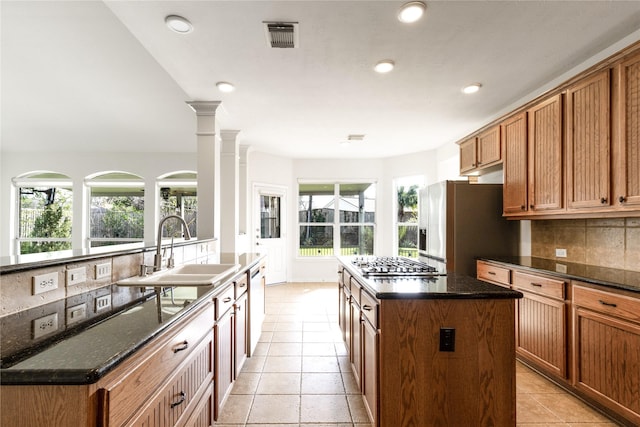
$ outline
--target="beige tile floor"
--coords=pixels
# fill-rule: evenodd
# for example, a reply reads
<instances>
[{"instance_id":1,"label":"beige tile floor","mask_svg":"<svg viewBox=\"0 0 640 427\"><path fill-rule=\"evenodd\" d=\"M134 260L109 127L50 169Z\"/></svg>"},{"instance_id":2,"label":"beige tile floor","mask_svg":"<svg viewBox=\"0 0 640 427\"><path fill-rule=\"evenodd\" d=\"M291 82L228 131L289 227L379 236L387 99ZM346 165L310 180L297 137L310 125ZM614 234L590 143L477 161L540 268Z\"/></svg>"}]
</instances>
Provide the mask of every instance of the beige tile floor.
<instances>
[{"instance_id":1,"label":"beige tile floor","mask_svg":"<svg viewBox=\"0 0 640 427\"><path fill-rule=\"evenodd\" d=\"M288 283L268 287L266 291L266 316L260 341L253 357L247 360L215 426L324 427L369 427L370 424L352 375L337 322L337 287L335 283ZM518 362L517 369L517 425L526 427L561 426L585 427L616 426L613 422Z\"/></svg>"}]
</instances>

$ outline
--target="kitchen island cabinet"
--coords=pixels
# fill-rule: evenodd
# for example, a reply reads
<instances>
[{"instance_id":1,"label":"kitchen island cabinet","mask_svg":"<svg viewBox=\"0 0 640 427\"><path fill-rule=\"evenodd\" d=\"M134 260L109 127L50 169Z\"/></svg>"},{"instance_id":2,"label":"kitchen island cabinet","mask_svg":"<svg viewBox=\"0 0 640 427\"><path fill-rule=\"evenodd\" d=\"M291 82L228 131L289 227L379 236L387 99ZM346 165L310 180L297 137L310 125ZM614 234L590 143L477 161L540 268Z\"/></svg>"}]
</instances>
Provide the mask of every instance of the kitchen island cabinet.
<instances>
[{"instance_id":1,"label":"kitchen island cabinet","mask_svg":"<svg viewBox=\"0 0 640 427\"><path fill-rule=\"evenodd\" d=\"M339 283L345 277L344 270L348 271L351 283L351 298L359 310L351 312L358 316L357 321L352 320L351 327L357 329L358 338L351 340L349 356L353 364L360 367L360 388L364 404L375 426L485 425L500 426L515 426L515 357L514 300L521 297L521 293L493 285L489 285L472 278L452 274L437 277L367 278L350 262L350 257L340 258Z\"/></svg>"}]
</instances>

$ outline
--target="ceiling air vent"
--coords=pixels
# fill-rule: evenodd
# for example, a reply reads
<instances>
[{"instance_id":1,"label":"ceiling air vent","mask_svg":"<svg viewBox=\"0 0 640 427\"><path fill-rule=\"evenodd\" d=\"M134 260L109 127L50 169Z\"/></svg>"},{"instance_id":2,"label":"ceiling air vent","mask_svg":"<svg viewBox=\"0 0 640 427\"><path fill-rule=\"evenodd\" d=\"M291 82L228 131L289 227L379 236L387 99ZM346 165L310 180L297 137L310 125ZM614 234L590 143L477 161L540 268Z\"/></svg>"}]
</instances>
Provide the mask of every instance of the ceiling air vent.
<instances>
[{"instance_id":1,"label":"ceiling air vent","mask_svg":"<svg viewBox=\"0 0 640 427\"><path fill-rule=\"evenodd\" d=\"M298 22L263 22L265 27L265 32L268 46L272 48L294 48L298 47Z\"/></svg>"}]
</instances>

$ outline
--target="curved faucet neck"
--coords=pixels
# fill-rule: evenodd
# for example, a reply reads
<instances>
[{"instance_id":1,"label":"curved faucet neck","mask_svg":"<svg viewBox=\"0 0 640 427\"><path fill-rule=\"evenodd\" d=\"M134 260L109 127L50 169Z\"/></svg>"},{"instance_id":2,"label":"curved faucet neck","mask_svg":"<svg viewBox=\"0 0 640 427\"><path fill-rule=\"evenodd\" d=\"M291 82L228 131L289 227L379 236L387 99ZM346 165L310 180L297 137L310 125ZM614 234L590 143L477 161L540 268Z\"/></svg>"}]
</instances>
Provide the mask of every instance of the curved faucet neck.
<instances>
[{"instance_id":1,"label":"curved faucet neck","mask_svg":"<svg viewBox=\"0 0 640 427\"><path fill-rule=\"evenodd\" d=\"M178 215L172 214L173 215L168 215L160 220L158 227L157 238L157 245L154 266L155 270L158 271L162 269L162 256L161 252L162 242L162 232L164 224L169 218L174 218L180 221L182 225L184 232L184 240L190 240L191 237L188 226L186 222L182 217Z\"/></svg>"}]
</instances>

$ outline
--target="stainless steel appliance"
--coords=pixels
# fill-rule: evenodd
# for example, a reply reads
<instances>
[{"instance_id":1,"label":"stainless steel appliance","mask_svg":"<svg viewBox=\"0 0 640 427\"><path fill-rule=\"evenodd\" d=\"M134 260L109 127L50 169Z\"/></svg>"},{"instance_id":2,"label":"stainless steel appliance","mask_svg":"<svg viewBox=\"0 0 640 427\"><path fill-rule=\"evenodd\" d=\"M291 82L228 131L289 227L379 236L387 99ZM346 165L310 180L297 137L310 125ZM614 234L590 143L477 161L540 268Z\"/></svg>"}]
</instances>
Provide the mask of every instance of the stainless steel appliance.
<instances>
[{"instance_id":1,"label":"stainless steel appliance","mask_svg":"<svg viewBox=\"0 0 640 427\"><path fill-rule=\"evenodd\" d=\"M424 262L419 261L403 257L390 257L365 256L352 258L351 262L361 273L365 277L383 277L396 276L427 277L440 275L443 273L435 267Z\"/></svg>"},{"instance_id":2,"label":"stainless steel appliance","mask_svg":"<svg viewBox=\"0 0 640 427\"><path fill-rule=\"evenodd\" d=\"M519 223L515 221L508 221L502 217L502 184L471 184L465 181L443 181L429 186L420 191L419 204L419 251L420 259L431 264L440 263L446 271L475 276L476 268L476 256L506 256L518 254L519 236Z\"/></svg>"}]
</instances>

